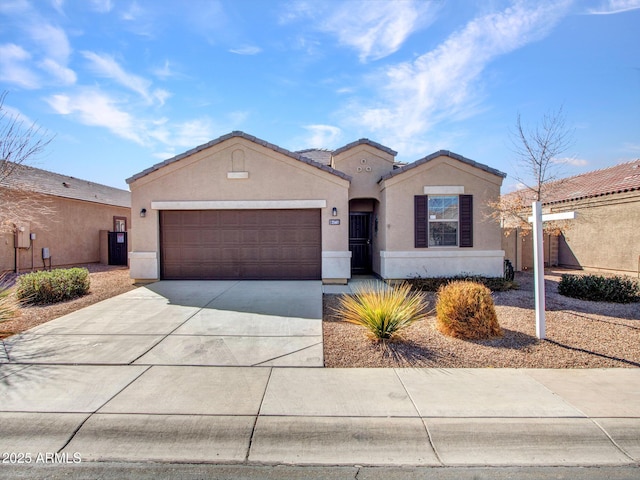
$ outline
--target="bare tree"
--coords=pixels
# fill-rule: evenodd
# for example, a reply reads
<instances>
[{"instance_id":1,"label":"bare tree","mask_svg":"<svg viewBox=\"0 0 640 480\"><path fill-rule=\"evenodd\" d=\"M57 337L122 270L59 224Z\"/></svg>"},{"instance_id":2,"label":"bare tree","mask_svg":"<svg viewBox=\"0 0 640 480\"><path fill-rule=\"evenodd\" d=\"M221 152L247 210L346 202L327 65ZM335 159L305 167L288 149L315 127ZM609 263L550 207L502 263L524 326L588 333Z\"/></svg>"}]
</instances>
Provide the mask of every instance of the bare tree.
<instances>
[{"instance_id":1,"label":"bare tree","mask_svg":"<svg viewBox=\"0 0 640 480\"><path fill-rule=\"evenodd\" d=\"M39 216L52 214L53 210L51 203L46 196L37 192L37 186L22 182L16 179L18 171L43 152L53 139L50 134L35 123L27 126L19 116L13 114L4 107L4 103L7 92L0 93L0 231L14 231L16 227L16 222L30 223L35 221Z\"/></svg>"},{"instance_id":2,"label":"bare tree","mask_svg":"<svg viewBox=\"0 0 640 480\"><path fill-rule=\"evenodd\" d=\"M523 125L521 114L517 116L515 132L511 132L511 139L516 160L516 171L515 180L519 182L522 188L512 193L502 196L498 202L494 202L490 205L493 209L493 217L501 222L505 227L518 227L523 228L525 232L530 228L528 217L531 212L531 203L535 201L543 202L552 194L552 190L561 186L561 171L563 163L559 157L573 146L573 131L566 126L566 119L562 106L558 110L549 112L544 115L541 121L532 128ZM544 228L549 232L558 234L563 225L548 223Z\"/></svg>"},{"instance_id":3,"label":"bare tree","mask_svg":"<svg viewBox=\"0 0 640 480\"><path fill-rule=\"evenodd\" d=\"M36 124L34 123L27 127L19 117L8 112L4 106L4 101L7 95L6 91L0 94L0 160L5 160L0 168L0 184L19 166L43 152L53 139L49 134Z\"/></svg>"},{"instance_id":4,"label":"bare tree","mask_svg":"<svg viewBox=\"0 0 640 480\"><path fill-rule=\"evenodd\" d=\"M560 161L560 155L568 150L573 144L573 131L568 129L566 125L566 119L562 106L556 111L548 112L543 116L542 121L533 128L526 128L522 123L521 114L517 115L516 130L511 136L514 149L513 150L517 157L518 172L523 172L514 178L523 185L526 189L534 194L533 201L543 201L545 186L559 179L559 170L562 165Z\"/></svg>"}]
</instances>

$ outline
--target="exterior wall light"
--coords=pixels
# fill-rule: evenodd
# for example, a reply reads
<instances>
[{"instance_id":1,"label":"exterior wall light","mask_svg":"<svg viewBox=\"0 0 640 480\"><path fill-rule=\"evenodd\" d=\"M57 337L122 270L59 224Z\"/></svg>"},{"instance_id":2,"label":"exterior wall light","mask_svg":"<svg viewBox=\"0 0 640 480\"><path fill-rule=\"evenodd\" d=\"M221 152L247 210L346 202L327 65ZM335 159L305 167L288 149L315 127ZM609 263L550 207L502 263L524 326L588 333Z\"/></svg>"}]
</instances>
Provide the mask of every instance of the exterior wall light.
<instances>
[{"instance_id":1,"label":"exterior wall light","mask_svg":"<svg viewBox=\"0 0 640 480\"><path fill-rule=\"evenodd\" d=\"M332 212L332 216L337 216L338 212L336 207L333 207Z\"/></svg>"},{"instance_id":2,"label":"exterior wall light","mask_svg":"<svg viewBox=\"0 0 640 480\"><path fill-rule=\"evenodd\" d=\"M146 212L147 212L146 208L142 208L140 212L140 217L144 218L145 216L146 218Z\"/></svg>"}]
</instances>

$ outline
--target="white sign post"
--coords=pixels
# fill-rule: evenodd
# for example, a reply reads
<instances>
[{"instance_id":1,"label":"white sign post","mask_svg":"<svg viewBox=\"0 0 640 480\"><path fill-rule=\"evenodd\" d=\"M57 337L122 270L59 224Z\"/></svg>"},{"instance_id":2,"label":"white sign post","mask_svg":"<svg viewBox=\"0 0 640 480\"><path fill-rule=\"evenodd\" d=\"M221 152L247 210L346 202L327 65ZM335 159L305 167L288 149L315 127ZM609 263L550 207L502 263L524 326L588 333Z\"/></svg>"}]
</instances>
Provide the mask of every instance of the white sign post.
<instances>
[{"instance_id":1,"label":"white sign post","mask_svg":"<svg viewBox=\"0 0 640 480\"><path fill-rule=\"evenodd\" d=\"M575 219L575 212L565 212L554 214L543 215L541 202L532 202L532 209L533 216L529 217L529 222L533 222L534 269L535 299L536 335L538 339L544 339L546 330L545 309L544 261L543 236L543 222L546 221Z\"/></svg>"},{"instance_id":2,"label":"white sign post","mask_svg":"<svg viewBox=\"0 0 640 480\"><path fill-rule=\"evenodd\" d=\"M545 296L544 273L544 261L542 217L542 209L541 202L533 202L532 206L533 220L533 235L534 257L534 274L535 296L536 336L540 339L544 339L546 326L545 317Z\"/></svg>"}]
</instances>

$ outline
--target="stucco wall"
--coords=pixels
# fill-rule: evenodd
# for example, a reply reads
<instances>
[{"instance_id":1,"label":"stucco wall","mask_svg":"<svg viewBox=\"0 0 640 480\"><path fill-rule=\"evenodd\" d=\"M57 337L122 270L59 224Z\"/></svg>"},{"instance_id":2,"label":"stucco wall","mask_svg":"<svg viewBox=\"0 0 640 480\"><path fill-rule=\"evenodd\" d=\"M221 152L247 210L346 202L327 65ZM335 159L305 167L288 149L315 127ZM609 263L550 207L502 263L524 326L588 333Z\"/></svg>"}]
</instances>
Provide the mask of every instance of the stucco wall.
<instances>
[{"instance_id":1,"label":"stucco wall","mask_svg":"<svg viewBox=\"0 0 640 480\"><path fill-rule=\"evenodd\" d=\"M501 228L495 220L489 218L490 211L489 202L498 200L502 178L446 156L442 156L384 181L383 188L383 204L384 213L381 217L380 230L384 230L382 237L382 275L392 278L399 274L408 277L417 275L426 276L435 276L465 272L492 275L502 275L503 252L501 246ZM444 187L451 187L451 193L461 193L473 195L473 248L446 247L414 248L414 196L425 194L424 187Z\"/></svg>"},{"instance_id":2,"label":"stucco wall","mask_svg":"<svg viewBox=\"0 0 640 480\"><path fill-rule=\"evenodd\" d=\"M126 217L128 229L131 221L130 209L51 196L50 206L55 210L55 215L37 217L32 223L25 223L24 239L29 244L28 233L36 233L36 238L32 243L32 249L20 249L19 261L21 270L31 270L33 254L33 268L39 269L43 268L42 255L42 247L49 247L53 266L67 266L85 263L96 263L100 261L100 230L113 230L113 216ZM0 237L0 271L10 271L14 269L15 254L13 234L3 233Z\"/></svg>"},{"instance_id":3,"label":"stucco wall","mask_svg":"<svg viewBox=\"0 0 640 480\"><path fill-rule=\"evenodd\" d=\"M366 198L374 198L380 201L380 188L377 182L384 175L392 171L394 159L392 155L382 151L370 145L362 144L345 151L334 157L334 168L351 176L352 178L349 194L349 199Z\"/></svg>"},{"instance_id":4,"label":"stucco wall","mask_svg":"<svg viewBox=\"0 0 640 480\"><path fill-rule=\"evenodd\" d=\"M134 236L130 245L131 273L133 278L147 279L159 273L159 212L152 208L152 202L209 201L274 201L325 200L326 206L321 209L323 271L345 263L344 253L348 254L348 181L332 174L254 143L244 138L233 138L212 147L170 164L131 183ZM329 219L340 219L340 225L329 225ZM139 213L143 207L148 211L145 218L140 218ZM337 217L332 217L331 212L334 207L340 212ZM155 264L155 271L150 271ZM137 267L144 264L144 268Z\"/></svg>"},{"instance_id":5,"label":"stucco wall","mask_svg":"<svg viewBox=\"0 0 640 480\"><path fill-rule=\"evenodd\" d=\"M559 241L559 264L566 267L599 270L630 274L638 274L640 255L640 192L630 192L598 197L590 200L566 204L561 207L553 207L554 212L573 210L577 212L577 218L572 221Z\"/></svg>"}]
</instances>

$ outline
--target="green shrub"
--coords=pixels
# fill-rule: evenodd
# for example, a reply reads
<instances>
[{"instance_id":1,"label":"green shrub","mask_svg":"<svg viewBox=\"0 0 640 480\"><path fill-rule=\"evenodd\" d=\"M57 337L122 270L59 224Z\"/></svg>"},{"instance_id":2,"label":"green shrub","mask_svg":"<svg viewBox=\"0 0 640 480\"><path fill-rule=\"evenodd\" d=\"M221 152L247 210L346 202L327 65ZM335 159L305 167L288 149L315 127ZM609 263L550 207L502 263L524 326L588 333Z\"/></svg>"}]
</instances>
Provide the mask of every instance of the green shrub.
<instances>
[{"instance_id":1,"label":"green shrub","mask_svg":"<svg viewBox=\"0 0 640 480\"><path fill-rule=\"evenodd\" d=\"M42 271L30 273L23 275L18 278L17 290L17 296L23 303L32 304L47 304L59 302L75 298L83 295L88 292L90 284L89 273L86 268L71 268L69 269L60 269L49 271Z\"/></svg>"},{"instance_id":2,"label":"green shrub","mask_svg":"<svg viewBox=\"0 0 640 480\"><path fill-rule=\"evenodd\" d=\"M485 286L479 283L467 281L455 281L441 287L438 291L438 297L436 305L436 314L437 318L436 327L442 333L449 336L467 339L481 339L502 336L502 331L498 323L496 312L490 290Z\"/></svg>"},{"instance_id":3,"label":"green shrub","mask_svg":"<svg viewBox=\"0 0 640 480\"><path fill-rule=\"evenodd\" d=\"M343 295L340 299L340 306L334 311L346 321L366 327L375 340L385 340L394 338L399 332L413 323L426 317L427 303L422 292L412 292L410 284L404 283L391 287L382 286L371 283L356 287L355 295Z\"/></svg>"},{"instance_id":4,"label":"green shrub","mask_svg":"<svg viewBox=\"0 0 640 480\"><path fill-rule=\"evenodd\" d=\"M558 286L558 293L565 296L592 301L599 301L621 303L628 303L640 301L640 284L635 280L629 277L618 276L608 277L596 275L575 275L563 274Z\"/></svg>"},{"instance_id":5,"label":"green shrub","mask_svg":"<svg viewBox=\"0 0 640 480\"><path fill-rule=\"evenodd\" d=\"M437 292L443 286L456 281L470 281L484 285L492 291L506 291L519 288L518 284L512 280L508 280L502 277L486 277L477 275L462 274L450 277L419 277L408 280L414 290Z\"/></svg>"}]
</instances>

